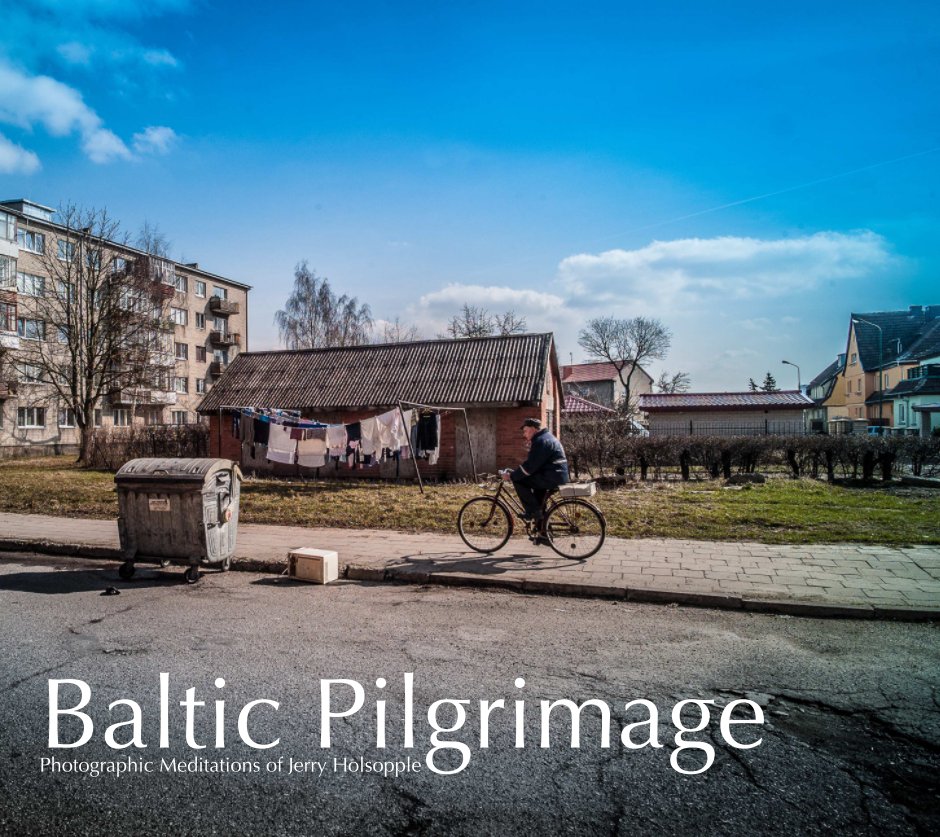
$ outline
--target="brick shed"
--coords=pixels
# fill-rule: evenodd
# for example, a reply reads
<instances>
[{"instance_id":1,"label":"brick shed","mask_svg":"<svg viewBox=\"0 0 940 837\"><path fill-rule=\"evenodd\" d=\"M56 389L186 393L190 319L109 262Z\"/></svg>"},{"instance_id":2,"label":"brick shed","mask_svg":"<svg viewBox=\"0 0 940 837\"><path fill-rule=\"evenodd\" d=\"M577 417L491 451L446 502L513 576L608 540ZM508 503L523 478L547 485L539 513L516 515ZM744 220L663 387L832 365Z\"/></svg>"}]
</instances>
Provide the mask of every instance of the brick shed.
<instances>
[{"instance_id":1,"label":"brick shed","mask_svg":"<svg viewBox=\"0 0 940 837\"><path fill-rule=\"evenodd\" d=\"M331 464L316 470L252 459L233 432L232 407L246 407L300 411L301 417L329 423L351 423L388 411L402 401L466 409L478 474L516 465L526 457L526 446L520 427L524 417L537 417L558 434L562 393L560 374L552 333L548 333L303 350L240 353L198 407L198 411L210 419L210 455L233 459L250 471L283 475L305 474L322 478L412 477L415 473L413 460L392 461L358 470ZM441 418L441 444L439 461L433 466L422 460L419 464L422 476L446 479L473 476L463 413L443 412Z\"/></svg>"}]
</instances>

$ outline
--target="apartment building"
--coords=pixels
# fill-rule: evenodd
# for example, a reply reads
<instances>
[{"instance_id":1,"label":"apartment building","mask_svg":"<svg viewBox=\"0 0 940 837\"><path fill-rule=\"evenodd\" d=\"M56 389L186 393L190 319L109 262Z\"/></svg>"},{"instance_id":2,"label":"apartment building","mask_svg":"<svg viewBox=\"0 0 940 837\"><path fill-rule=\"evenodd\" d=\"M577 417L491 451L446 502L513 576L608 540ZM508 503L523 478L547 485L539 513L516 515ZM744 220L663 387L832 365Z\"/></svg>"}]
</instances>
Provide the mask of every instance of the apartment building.
<instances>
[{"instance_id":1,"label":"apartment building","mask_svg":"<svg viewBox=\"0 0 940 837\"><path fill-rule=\"evenodd\" d=\"M108 251L110 264L146 273L163 302L164 319L159 322L162 351L153 355L154 374L152 386L111 390L95 408L94 421L97 426L128 426L132 424L184 424L201 420L195 408L237 353L248 348L248 285L202 270L198 263L179 263L110 240L95 244ZM24 362L32 341L57 339L40 316L42 295L50 293L49 254L63 260L74 257L69 240L75 234L56 222L54 209L24 199L0 201L0 456L48 450L73 451L79 442L72 411L58 403L56 393L34 366Z\"/></svg>"}]
</instances>

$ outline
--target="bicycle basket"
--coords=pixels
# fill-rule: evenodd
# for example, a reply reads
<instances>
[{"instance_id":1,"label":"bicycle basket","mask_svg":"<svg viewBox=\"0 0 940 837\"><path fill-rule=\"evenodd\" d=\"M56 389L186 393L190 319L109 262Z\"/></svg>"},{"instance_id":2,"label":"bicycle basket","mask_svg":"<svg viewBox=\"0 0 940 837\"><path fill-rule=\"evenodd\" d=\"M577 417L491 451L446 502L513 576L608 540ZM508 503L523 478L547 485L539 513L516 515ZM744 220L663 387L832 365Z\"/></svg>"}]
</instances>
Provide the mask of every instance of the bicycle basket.
<instances>
[{"instance_id":1,"label":"bicycle basket","mask_svg":"<svg viewBox=\"0 0 940 837\"><path fill-rule=\"evenodd\" d=\"M584 483L569 483L559 487L559 494L563 497L593 497L596 493L596 483L593 481Z\"/></svg>"}]
</instances>

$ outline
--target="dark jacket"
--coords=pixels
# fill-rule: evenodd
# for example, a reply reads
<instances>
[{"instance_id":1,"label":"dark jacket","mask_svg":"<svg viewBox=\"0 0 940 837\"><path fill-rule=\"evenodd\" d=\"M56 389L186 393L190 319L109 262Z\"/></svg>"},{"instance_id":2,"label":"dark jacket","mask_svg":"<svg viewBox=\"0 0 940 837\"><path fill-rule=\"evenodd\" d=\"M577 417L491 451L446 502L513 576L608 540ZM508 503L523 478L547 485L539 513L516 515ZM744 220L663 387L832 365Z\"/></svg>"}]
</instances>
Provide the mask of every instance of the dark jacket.
<instances>
[{"instance_id":1,"label":"dark jacket","mask_svg":"<svg viewBox=\"0 0 940 837\"><path fill-rule=\"evenodd\" d=\"M531 438L529 456L521 465L512 472L512 479L517 481L527 476L538 475L551 484L560 485L567 483L569 479L567 460L564 450L560 442L546 429L542 429Z\"/></svg>"}]
</instances>

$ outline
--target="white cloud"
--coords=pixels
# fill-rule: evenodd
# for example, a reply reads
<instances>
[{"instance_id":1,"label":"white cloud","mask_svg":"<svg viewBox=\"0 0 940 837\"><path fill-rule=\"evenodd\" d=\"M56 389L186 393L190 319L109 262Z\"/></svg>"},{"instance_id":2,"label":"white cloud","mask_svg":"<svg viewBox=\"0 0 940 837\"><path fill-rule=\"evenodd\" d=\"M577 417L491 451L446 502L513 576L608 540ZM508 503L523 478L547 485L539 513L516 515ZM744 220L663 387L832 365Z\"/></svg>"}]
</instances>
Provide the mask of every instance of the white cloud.
<instances>
[{"instance_id":1,"label":"white cloud","mask_svg":"<svg viewBox=\"0 0 940 837\"><path fill-rule=\"evenodd\" d=\"M41 166L38 156L34 153L12 142L0 133L0 174L32 174L39 170Z\"/></svg>"},{"instance_id":2,"label":"white cloud","mask_svg":"<svg viewBox=\"0 0 940 837\"><path fill-rule=\"evenodd\" d=\"M177 134L170 128L166 126L149 126L142 132L133 135L133 147L139 154L167 154L178 140Z\"/></svg>"},{"instance_id":3,"label":"white cloud","mask_svg":"<svg viewBox=\"0 0 940 837\"><path fill-rule=\"evenodd\" d=\"M0 64L0 121L30 130L38 123L55 136L65 136L77 131L81 135L83 151L95 162L101 163L120 158L128 159L131 155L124 142L104 127L101 118L85 104L80 93L74 89L47 76L30 76L7 65Z\"/></svg>"},{"instance_id":4,"label":"white cloud","mask_svg":"<svg viewBox=\"0 0 940 837\"><path fill-rule=\"evenodd\" d=\"M563 299L557 295L531 290L518 289L502 286L465 285L458 283L452 283L439 290L422 296L418 302L421 307L434 311L446 311L453 314L464 304L474 305L492 310L518 309L522 312L548 313L564 304Z\"/></svg>"},{"instance_id":5,"label":"white cloud","mask_svg":"<svg viewBox=\"0 0 940 837\"><path fill-rule=\"evenodd\" d=\"M822 232L805 237L767 240L729 236L710 239L683 239L671 241L657 241L637 250L612 250L598 254L577 254L562 260L558 270L558 283L574 304L590 307L618 302L644 310L655 310L679 299L690 305L700 304L703 299L718 297L744 299L779 296L812 290L825 282L863 278L895 261L883 237L865 230L848 233Z\"/></svg>"},{"instance_id":6,"label":"white cloud","mask_svg":"<svg viewBox=\"0 0 940 837\"><path fill-rule=\"evenodd\" d=\"M165 49L145 49L142 54L142 58L144 62L152 66L163 66L175 68L179 66L179 60Z\"/></svg>"}]
</instances>

